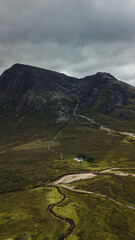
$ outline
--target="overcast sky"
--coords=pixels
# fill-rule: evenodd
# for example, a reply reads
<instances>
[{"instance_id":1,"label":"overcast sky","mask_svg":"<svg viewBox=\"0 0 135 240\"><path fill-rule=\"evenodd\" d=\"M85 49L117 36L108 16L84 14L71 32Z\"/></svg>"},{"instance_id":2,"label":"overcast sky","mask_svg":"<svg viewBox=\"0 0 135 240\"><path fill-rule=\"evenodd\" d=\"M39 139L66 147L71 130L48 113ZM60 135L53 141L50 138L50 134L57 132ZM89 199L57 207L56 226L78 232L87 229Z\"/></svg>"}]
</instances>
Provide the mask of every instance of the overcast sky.
<instances>
[{"instance_id":1,"label":"overcast sky","mask_svg":"<svg viewBox=\"0 0 135 240\"><path fill-rule=\"evenodd\" d=\"M37 66L62 72L75 77L83 77L87 75L91 75L97 72L109 72L117 78L126 81L131 84L135 85L135 0L63 0L0 0L0 74L16 62Z\"/></svg>"}]
</instances>

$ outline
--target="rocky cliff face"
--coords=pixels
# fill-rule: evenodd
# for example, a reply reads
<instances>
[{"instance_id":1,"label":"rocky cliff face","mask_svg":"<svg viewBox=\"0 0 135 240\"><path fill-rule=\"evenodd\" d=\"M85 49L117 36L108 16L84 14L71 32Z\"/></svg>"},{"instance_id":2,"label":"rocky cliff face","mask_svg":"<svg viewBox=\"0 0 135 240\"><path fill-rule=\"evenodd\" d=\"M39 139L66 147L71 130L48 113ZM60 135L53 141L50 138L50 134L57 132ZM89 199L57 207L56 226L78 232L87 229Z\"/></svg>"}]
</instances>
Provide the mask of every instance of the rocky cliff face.
<instances>
[{"instance_id":1,"label":"rocky cliff face","mask_svg":"<svg viewBox=\"0 0 135 240\"><path fill-rule=\"evenodd\" d=\"M59 73L47 70L20 64L15 64L9 69L4 72L0 78L0 106L2 110L6 112L10 110L16 113L19 113L23 111L34 112L44 111L45 109L50 107L52 108L54 107L60 110L62 110L66 107L66 103L64 107L63 101L67 101L72 102L71 92L76 90L77 84L77 80L69 77L63 74L59 74Z\"/></svg>"},{"instance_id":2,"label":"rocky cliff face","mask_svg":"<svg viewBox=\"0 0 135 240\"><path fill-rule=\"evenodd\" d=\"M125 116L125 112L130 113L130 115L134 115L135 109L135 88L125 83L119 81L114 77L107 73L98 73L92 76L88 76L82 79L73 78L57 72L52 71L21 64L15 64L10 68L3 73L0 78L0 109L1 113L10 112L17 114L24 112L36 113L41 111L45 113L48 109L55 111L58 118L57 122L67 121L72 113L74 108L77 103L79 97L80 101L79 102L77 112L82 111L86 109L90 109L97 112L105 114L113 114L116 116L122 117Z\"/></svg>"},{"instance_id":3,"label":"rocky cliff face","mask_svg":"<svg viewBox=\"0 0 135 240\"><path fill-rule=\"evenodd\" d=\"M107 73L98 73L92 76L89 76L83 79L81 79L81 98L80 108L84 109L90 107L88 108L92 108L96 111L105 114L105 115L113 113L115 116L119 116L124 117L125 114L132 113L134 114L135 106L134 108L135 100L135 88L123 82L119 81L114 77L111 75Z\"/></svg>"}]
</instances>

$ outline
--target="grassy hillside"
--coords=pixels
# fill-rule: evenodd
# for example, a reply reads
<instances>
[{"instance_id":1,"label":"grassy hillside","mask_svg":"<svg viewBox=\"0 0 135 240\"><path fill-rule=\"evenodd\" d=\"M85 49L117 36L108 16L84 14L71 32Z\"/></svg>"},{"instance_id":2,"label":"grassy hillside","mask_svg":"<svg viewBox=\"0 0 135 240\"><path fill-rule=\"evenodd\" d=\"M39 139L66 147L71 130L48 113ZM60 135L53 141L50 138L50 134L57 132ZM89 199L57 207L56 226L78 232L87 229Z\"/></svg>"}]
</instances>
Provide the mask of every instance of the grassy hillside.
<instances>
[{"instance_id":1,"label":"grassy hillside","mask_svg":"<svg viewBox=\"0 0 135 240\"><path fill-rule=\"evenodd\" d=\"M100 193L104 195L114 199L120 202L131 205L135 206L135 198L134 200L135 192L135 187L134 189L135 183L135 178L133 177L123 177L112 175L107 174L105 175L101 175L96 177L96 178L89 180L90 179L86 180L77 181L71 184L76 187L74 188L90 191L97 193Z\"/></svg>"},{"instance_id":2,"label":"grassy hillside","mask_svg":"<svg viewBox=\"0 0 135 240\"><path fill-rule=\"evenodd\" d=\"M45 239L48 240L57 239L63 229L63 232L67 227L65 223L51 216L47 211L47 205L60 201L61 197L55 188L47 188L40 188L33 190L22 191L13 193L8 193L4 195L0 195L0 239L3 240L7 239L18 240L26 240L24 239L33 240L41 240Z\"/></svg>"},{"instance_id":3,"label":"grassy hillside","mask_svg":"<svg viewBox=\"0 0 135 240\"><path fill-rule=\"evenodd\" d=\"M135 140L127 136L116 134L101 130L98 127L92 126L87 122L75 117L67 124L55 124L51 115L49 116L40 115L37 118L29 117L17 121L11 122L1 121L0 158L0 191L4 191L23 188L36 185L44 182L45 183L61 175L74 172L79 172L93 170L99 170L111 167L116 167L120 166L127 167L135 167ZM86 161L79 163L73 160L80 154L85 154L94 158L94 161L90 163ZM61 134L54 139L61 129L62 130ZM50 118L47 125L46 118Z\"/></svg>"},{"instance_id":4,"label":"grassy hillside","mask_svg":"<svg viewBox=\"0 0 135 240\"><path fill-rule=\"evenodd\" d=\"M134 211L122 207L99 197L94 196L90 196L86 194L81 193L77 193L62 189L62 192L66 193L67 199L61 204L55 208L55 211L67 217L69 216L73 218L75 222L76 227L72 234L66 239L80 240L89 239L96 240L100 239L101 240L134 240L135 232L135 225L134 223L135 219L135 215Z\"/></svg>"},{"instance_id":5,"label":"grassy hillside","mask_svg":"<svg viewBox=\"0 0 135 240\"><path fill-rule=\"evenodd\" d=\"M5 118L0 121L1 134L0 143L0 233L0 240L24 240L57 239L67 227L64 222L51 215L46 211L49 204L58 202L61 198L60 194L55 189L47 187L28 191L27 187L41 186L60 176L70 173L76 173L92 171L98 171L113 167L123 167L127 168L126 172L134 172L127 167L135 167L135 140L130 137L101 130L98 125L91 125L90 123L75 116L67 123L63 124L56 124L52 112L46 115L42 114L35 116L18 117L13 120ZM78 240L78 239L95 240L109 239L114 240L133 240L135 236L135 212L102 198L85 194L77 193L62 189L61 191L66 194L66 200L53 209L64 217L72 217L76 226L73 232L67 239ZM129 177L125 178L111 175L107 175L88 180L76 182L73 184L78 188L104 194L124 203L135 206L134 195L134 178ZM94 162L87 162L85 159L82 163L74 160L80 153L94 158ZM134 124L122 121L121 130L134 132ZM118 128L119 125L112 121L112 128ZM106 119L106 123L111 126L111 118ZM5 193L3 192L22 189L25 191L18 191ZM120 120L116 122L120 125ZM125 122L125 130L123 127Z\"/></svg>"}]
</instances>

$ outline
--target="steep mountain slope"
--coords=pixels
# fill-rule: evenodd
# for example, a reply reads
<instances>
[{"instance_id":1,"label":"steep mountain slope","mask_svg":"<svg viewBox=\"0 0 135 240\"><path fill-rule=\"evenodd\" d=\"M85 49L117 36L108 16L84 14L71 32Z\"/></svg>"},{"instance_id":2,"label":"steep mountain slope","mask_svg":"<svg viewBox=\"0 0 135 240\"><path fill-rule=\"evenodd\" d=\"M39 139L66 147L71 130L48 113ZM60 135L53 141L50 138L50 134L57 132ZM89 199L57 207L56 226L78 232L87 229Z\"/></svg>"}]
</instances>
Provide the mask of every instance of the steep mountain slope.
<instances>
[{"instance_id":1,"label":"steep mountain slope","mask_svg":"<svg viewBox=\"0 0 135 240\"><path fill-rule=\"evenodd\" d=\"M133 116L135 112L135 106L134 108L135 100L135 88L123 82L119 81L114 77L111 75L107 73L98 73L94 75L86 77L83 79L81 79L81 99L80 108L83 109L88 108L94 111L105 114L106 115L112 113L116 116L121 117L128 117L126 116L131 115Z\"/></svg>"},{"instance_id":2,"label":"steep mountain slope","mask_svg":"<svg viewBox=\"0 0 135 240\"><path fill-rule=\"evenodd\" d=\"M98 73L92 76L88 76L82 79L73 78L60 73L26 65L19 64L15 64L10 68L3 73L0 78L0 112L11 112L17 114L23 112L33 113L40 112L45 112L49 110L54 110L58 117L64 120L68 119L73 112L73 110L79 98L79 103L77 108L78 112L86 111L101 113L106 115L112 113L116 116L123 118L134 117L135 113L135 88L127 84L117 80L116 78L111 75L107 73Z\"/></svg>"},{"instance_id":3,"label":"steep mountain slope","mask_svg":"<svg viewBox=\"0 0 135 240\"><path fill-rule=\"evenodd\" d=\"M56 108L62 108L62 104L63 100L68 102L72 102L71 92L76 90L77 80L75 79L59 73L30 66L18 64L15 64L9 69L4 72L0 78L0 104L3 110L7 111L11 110L15 112L15 113L19 113L24 110L31 112L35 112L42 111L47 108L51 106L55 105ZM49 106L48 105L49 102Z\"/></svg>"}]
</instances>

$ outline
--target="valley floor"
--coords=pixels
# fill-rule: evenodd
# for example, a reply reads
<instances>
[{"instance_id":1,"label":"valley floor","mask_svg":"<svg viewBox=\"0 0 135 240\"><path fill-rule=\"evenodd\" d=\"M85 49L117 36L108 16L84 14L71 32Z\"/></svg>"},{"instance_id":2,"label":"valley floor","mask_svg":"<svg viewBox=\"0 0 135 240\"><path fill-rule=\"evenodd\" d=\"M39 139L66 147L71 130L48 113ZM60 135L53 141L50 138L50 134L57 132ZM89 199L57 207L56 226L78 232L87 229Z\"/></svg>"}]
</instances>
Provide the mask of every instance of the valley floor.
<instances>
[{"instance_id":1,"label":"valley floor","mask_svg":"<svg viewBox=\"0 0 135 240\"><path fill-rule=\"evenodd\" d=\"M11 141L5 131L3 134L4 138L1 142L0 153L0 234L0 240L51 240L55 239L84 240L134 240L135 238L135 168L135 142L134 133L113 130L108 127L102 127L90 118L83 115L76 115L77 105L76 105L73 118L66 124L54 126L45 126L44 119L42 119L41 129L36 129L37 122L34 122L31 130L26 131L25 123L18 123L18 130L13 126L9 126L12 135ZM94 161L88 163L84 158L83 162L74 161L74 158L83 153L94 158ZM31 123L31 119L27 119L27 125L29 120Z\"/></svg>"},{"instance_id":2,"label":"valley floor","mask_svg":"<svg viewBox=\"0 0 135 240\"><path fill-rule=\"evenodd\" d=\"M124 187L129 187L124 183L123 185L123 178L128 178L128 183L134 181L135 174L122 172L122 169L115 168L111 169L108 169L97 172L78 174L72 174L61 177L47 186L43 187L38 187L34 189L28 189L20 192L20 191L5 194L0 196L0 203L4 213L1 212L1 233L0 239L66 239L119 239L134 239L135 234L135 230L132 226L133 222L132 222L135 218L135 201L130 201L130 205L124 201L120 202L116 199L119 197L117 193L117 186L115 186L116 192L113 190L115 195L115 199L110 197L110 192L107 196L103 194L103 189L97 190L94 192L86 190L87 188L92 189L86 180L91 182L91 179L98 181L106 177L118 177ZM116 225L114 226L112 231L103 228L109 228L108 223L104 218L104 213L102 217L100 215L106 207L105 214L109 218L110 210L115 212L117 222L122 215L124 218L124 226L128 225L128 229L125 229L121 234L116 231ZM97 205L100 210L99 216L101 221L99 225L100 229L96 234L91 227L95 228L97 223L91 222L94 208L97 212ZM50 212L54 217L53 221L54 221L55 228L52 229L52 219L46 211ZM89 217L90 225L83 220L88 217L88 212L91 211ZM87 199L87 212L83 212L85 200ZM120 229L123 228L123 221L118 224ZM14 224L17 224L18 228L17 232L15 231ZM32 223L27 225L24 223L28 222ZM8 217L12 221L8 222ZM65 223L70 225L66 227ZM9 230L5 231L6 227ZM81 199L81 206L79 203ZM81 234L81 227L83 231ZM40 229L41 234L38 233ZM126 232L126 238L124 236ZM93 206L93 201L95 202ZM126 218L124 216L126 213ZM4 200L2 205L3 198Z\"/></svg>"}]
</instances>

